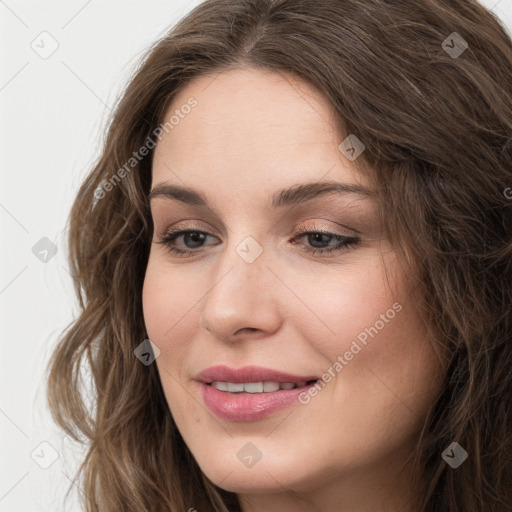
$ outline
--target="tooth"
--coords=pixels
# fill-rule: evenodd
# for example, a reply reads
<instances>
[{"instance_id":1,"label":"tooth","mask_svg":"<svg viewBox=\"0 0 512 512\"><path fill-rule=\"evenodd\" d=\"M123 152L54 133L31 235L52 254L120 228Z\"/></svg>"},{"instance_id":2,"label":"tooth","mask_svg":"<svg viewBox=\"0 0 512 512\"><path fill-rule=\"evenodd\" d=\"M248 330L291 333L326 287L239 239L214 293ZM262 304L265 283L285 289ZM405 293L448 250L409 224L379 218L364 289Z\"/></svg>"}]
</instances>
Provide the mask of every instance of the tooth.
<instances>
[{"instance_id":1,"label":"tooth","mask_svg":"<svg viewBox=\"0 0 512 512\"><path fill-rule=\"evenodd\" d=\"M245 392L252 393L259 393L263 392L264 388L264 386L263 382L257 382L255 383L246 383L243 385L244 389Z\"/></svg>"},{"instance_id":2,"label":"tooth","mask_svg":"<svg viewBox=\"0 0 512 512\"><path fill-rule=\"evenodd\" d=\"M218 381L212 381L211 386L221 391L225 391L233 393L245 392L250 393L273 392L280 390L290 390L296 387L301 387L306 385L306 380L296 384L288 382L280 383L274 381L241 383L234 383Z\"/></svg>"},{"instance_id":3,"label":"tooth","mask_svg":"<svg viewBox=\"0 0 512 512\"><path fill-rule=\"evenodd\" d=\"M244 384L242 383L229 383L228 381L227 386L227 391L232 392L243 392L244 390Z\"/></svg>"},{"instance_id":4,"label":"tooth","mask_svg":"<svg viewBox=\"0 0 512 512\"><path fill-rule=\"evenodd\" d=\"M228 386L226 382L214 381L210 384L214 387L219 390L224 391L228 391Z\"/></svg>"},{"instance_id":5,"label":"tooth","mask_svg":"<svg viewBox=\"0 0 512 512\"><path fill-rule=\"evenodd\" d=\"M271 392L276 391L280 389L280 384L276 382L264 382L263 385L263 391L266 392Z\"/></svg>"}]
</instances>

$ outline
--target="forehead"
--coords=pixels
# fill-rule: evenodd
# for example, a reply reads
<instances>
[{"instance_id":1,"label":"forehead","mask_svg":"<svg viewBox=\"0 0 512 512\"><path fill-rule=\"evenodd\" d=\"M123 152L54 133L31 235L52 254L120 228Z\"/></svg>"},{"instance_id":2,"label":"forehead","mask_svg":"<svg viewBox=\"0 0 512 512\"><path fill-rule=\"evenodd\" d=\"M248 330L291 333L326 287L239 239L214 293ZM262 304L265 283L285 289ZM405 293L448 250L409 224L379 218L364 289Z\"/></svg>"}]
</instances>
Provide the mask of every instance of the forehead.
<instances>
[{"instance_id":1,"label":"forehead","mask_svg":"<svg viewBox=\"0 0 512 512\"><path fill-rule=\"evenodd\" d=\"M291 182L318 180L323 178L348 182L362 181L361 176L337 148L342 140L337 115L327 99L312 86L288 74L249 68L237 68L194 79L175 97L165 113L163 123L173 116L173 128L163 134L155 149L153 165L153 184L170 180L207 187L225 187L245 193L266 188L283 188ZM193 101L194 108L185 107Z\"/></svg>"}]
</instances>

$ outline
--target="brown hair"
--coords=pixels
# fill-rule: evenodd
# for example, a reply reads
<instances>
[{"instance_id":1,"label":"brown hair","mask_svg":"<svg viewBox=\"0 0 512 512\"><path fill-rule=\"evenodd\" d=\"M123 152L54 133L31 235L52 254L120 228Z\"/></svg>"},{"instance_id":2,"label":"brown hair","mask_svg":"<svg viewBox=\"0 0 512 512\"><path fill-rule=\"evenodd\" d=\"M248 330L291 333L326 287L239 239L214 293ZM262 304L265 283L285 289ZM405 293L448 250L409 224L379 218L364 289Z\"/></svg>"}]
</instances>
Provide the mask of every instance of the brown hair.
<instances>
[{"instance_id":1,"label":"brown hair","mask_svg":"<svg viewBox=\"0 0 512 512\"><path fill-rule=\"evenodd\" d=\"M153 136L174 96L196 77L246 65L296 75L319 89L339 114L344 137L354 133L367 147L355 164L372 179L389 237L410 269L410 278L434 342L447 350L445 385L425 422L413 458L418 484L416 509L422 512L512 511L512 199L512 42L498 18L474 0L208 0L194 9L151 49L139 66L114 111L100 158L81 186L71 210L69 232L70 265L81 312L63 334L49 364L48 401L55 420L70 435L89 444L81 469L86 511L178 511L194 507L201 511L240 511L237 495L214 486L202 473L180 435L169 411L155 365L143 366L133 351L147 336L142 315L141 292L153 230L147 199L151 180L152 151L129 169L124 164ZM450 468L440 455L455 440L470 454L458 469ZM94 395L88 398L82 369L89 368ZM117 175L117 180L98 200L97 188ZM468 45L462 53L461 37Z\"/></svg>"}]
</instances>

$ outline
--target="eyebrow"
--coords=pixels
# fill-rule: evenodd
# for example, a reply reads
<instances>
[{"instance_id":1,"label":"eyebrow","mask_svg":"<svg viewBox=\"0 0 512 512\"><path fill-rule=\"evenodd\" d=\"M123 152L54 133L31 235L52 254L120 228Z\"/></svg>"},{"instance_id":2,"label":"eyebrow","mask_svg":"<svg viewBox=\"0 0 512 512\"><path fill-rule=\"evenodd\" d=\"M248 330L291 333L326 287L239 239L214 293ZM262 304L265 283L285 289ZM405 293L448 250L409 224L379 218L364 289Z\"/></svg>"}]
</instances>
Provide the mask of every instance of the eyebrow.
<instances>
[{"instance_id":1,"label":"eyebrow","mask_svg":"<svg viewBox=\"0 0 512 512\"><path fill-rule=\"evenodd\" d=\"M371 189L359 184L352 184L333 181L324 181L322 182L313 182L297 184L277 192L272 196L272 208L277 208L297 205L327 194L357 194L367 199L376 194ZM208 201L204 194L188 187L183 187L175 185L162 183L154 187L148 195L148 202L157 197L177 200L190 205L201 207L210 208Z\"/></svg>"}]
</instances>

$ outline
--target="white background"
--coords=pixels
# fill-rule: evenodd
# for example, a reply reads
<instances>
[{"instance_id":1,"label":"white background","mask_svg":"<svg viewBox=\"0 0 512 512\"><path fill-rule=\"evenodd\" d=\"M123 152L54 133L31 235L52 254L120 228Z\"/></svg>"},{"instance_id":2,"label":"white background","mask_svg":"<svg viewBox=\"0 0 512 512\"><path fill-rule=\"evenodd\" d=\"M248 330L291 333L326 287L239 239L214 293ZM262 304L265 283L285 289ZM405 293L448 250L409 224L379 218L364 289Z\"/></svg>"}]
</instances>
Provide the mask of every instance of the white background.
<instances>
[{"instance_id":1,"label":"white background","mask_svg":"<svg viewBox=\"0 0 512 512\"><path fill-rule=\"evenodd\" d=\"M77 308L66 259L67 217L77 189L98 154L107 114L143 52L201 0L133 1L92 0L57 2L0 0L0 248L0 512L78 511L76 489L63 509L63 498L75 471L79 453L63 436L52 422L46 409L43 374L47 359L60 333L76 314ZM512 34L512 0L481 0L484 5L497 13ZM57 246L57 254L45 264L33 254L32 248L44 236ZM58 43L57 51L44 60L32 49L31 44L48 49ZM47 469L40 467L50 463L54 454L59 456ZM56 42L40 33L47 31Z\"/></svg>"}]
</instances>

